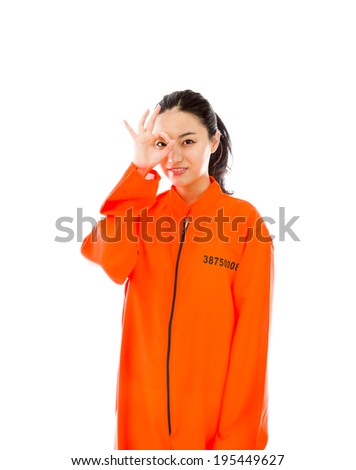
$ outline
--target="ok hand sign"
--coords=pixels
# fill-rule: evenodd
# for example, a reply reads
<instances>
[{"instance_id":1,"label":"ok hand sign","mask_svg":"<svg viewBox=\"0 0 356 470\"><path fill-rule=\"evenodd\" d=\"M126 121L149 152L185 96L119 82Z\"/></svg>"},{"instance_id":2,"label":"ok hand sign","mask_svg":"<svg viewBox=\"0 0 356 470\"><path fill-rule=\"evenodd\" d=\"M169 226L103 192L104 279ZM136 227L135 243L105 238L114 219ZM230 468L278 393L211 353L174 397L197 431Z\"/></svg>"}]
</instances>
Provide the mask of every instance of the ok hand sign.
<instances>
[{"instance_id":1,"label":"ok hand sign","mask_svg":"<svg viewBox=\"0 0 356 470\"><path fill-rule=\"evenodd\" d=\"M124 124L132 137L135 145L135 150L134 157L132 161L138 168L143 170L147 173L168 155L173 149L175 141L170 139L170 137L164 132L153 134L153 129L158 115L160 111L160 107L158 104L146 125L146 120L150 111L148 110L144 113L139 123L137 134L124 119ZM163 141L164 145L160 146Z\"/></svg>"}]
</instances>

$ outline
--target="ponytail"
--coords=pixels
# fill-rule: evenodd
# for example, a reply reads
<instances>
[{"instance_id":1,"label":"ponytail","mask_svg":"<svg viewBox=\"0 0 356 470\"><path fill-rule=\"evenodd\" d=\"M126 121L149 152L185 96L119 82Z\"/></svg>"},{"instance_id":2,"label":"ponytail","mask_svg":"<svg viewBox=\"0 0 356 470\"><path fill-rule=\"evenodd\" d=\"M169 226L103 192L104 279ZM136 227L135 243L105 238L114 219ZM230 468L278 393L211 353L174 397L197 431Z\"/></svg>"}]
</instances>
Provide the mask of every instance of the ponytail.
<instances>
[{"instance_id":1,"label":"ponytail","mask_svg":"<svg viewBox=\"0 0 356 470\"><path fill-rule=\"evenodd\" d=\"M217 127L221 134L220 141L219 145L216 151L211 155L209 163L209 175L213 176L220 186L223 192L227 194L232 195L234 191L230 191L225 188L225 184L224 177L232 169L229 165L229 161L232 156L232 149L231 140L228 132L224 124L218 115L215 113L217 123Z\"/></svg>"}]
</instances>

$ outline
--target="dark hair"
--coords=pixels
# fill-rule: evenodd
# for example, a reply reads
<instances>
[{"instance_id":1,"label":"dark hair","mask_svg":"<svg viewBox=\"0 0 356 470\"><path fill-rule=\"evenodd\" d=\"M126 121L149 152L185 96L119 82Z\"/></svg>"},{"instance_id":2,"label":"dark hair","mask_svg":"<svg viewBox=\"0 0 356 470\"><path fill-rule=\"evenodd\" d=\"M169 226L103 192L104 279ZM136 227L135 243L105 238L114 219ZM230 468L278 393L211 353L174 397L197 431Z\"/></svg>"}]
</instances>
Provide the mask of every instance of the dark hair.
<instances>
[{"instance_id":1,"label":"dark hair","mask_svg":"<svg viewBox=\"0 0 356 470\"><path fill-rule=\"evenodd\" d=\"M232 157L232 148L229 134L225 126L210 104L201 94L188 89L183 91L176 91L166 95L162 99L159 103L161 107L160 114L166 111L176 107L180 110L195 115L206 128L211 139L218 129L221 134L219 146L215 152L211 154L209 164L209 175L213 176L220 186L223 192L231 195L234 192L226 190L224 180L224 176L230 171L229 162L229 158Z\"/></svg>"}]
</instances>

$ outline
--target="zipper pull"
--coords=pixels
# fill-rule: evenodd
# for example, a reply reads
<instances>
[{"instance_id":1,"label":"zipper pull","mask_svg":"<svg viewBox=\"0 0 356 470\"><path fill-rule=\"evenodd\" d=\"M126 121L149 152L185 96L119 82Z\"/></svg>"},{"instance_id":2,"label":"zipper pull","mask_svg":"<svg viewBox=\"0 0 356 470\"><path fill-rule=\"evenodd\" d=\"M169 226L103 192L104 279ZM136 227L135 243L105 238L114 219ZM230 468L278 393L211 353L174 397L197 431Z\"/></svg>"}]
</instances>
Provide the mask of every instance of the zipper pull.
<instances>
[{"instance_id":1,"label":"zipper pull","mask_svg":"<svg viewBox=\"0 0 356 470\"><path fill-rule=\"evenodd\" d=\"M181 241L184 241L185 236L186 232L189 222L189 217L185 217L184 219L183 228L181 236Z\"/></svg>"}]
</instances>

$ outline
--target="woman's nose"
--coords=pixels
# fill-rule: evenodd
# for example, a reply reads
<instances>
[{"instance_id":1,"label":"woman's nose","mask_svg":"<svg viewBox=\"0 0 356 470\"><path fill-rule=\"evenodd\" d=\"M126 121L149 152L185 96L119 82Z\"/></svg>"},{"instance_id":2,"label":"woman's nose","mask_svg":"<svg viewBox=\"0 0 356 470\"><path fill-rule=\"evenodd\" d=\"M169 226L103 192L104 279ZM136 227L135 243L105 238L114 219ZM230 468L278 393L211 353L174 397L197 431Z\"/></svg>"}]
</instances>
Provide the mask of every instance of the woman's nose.
<instances>
[{"instance_id":1,"label":"woman's nose","mask_svg":"<svg viewBox=\"0 0 356 470\"><path fill-rule=\"evenodd\" d=\"M179 162L183 160L182 154L178 147L177 148L177 144L176 143L171 151L168 155L168 161L172 163L174 163Z\"/></svg>"}]
</instances>

